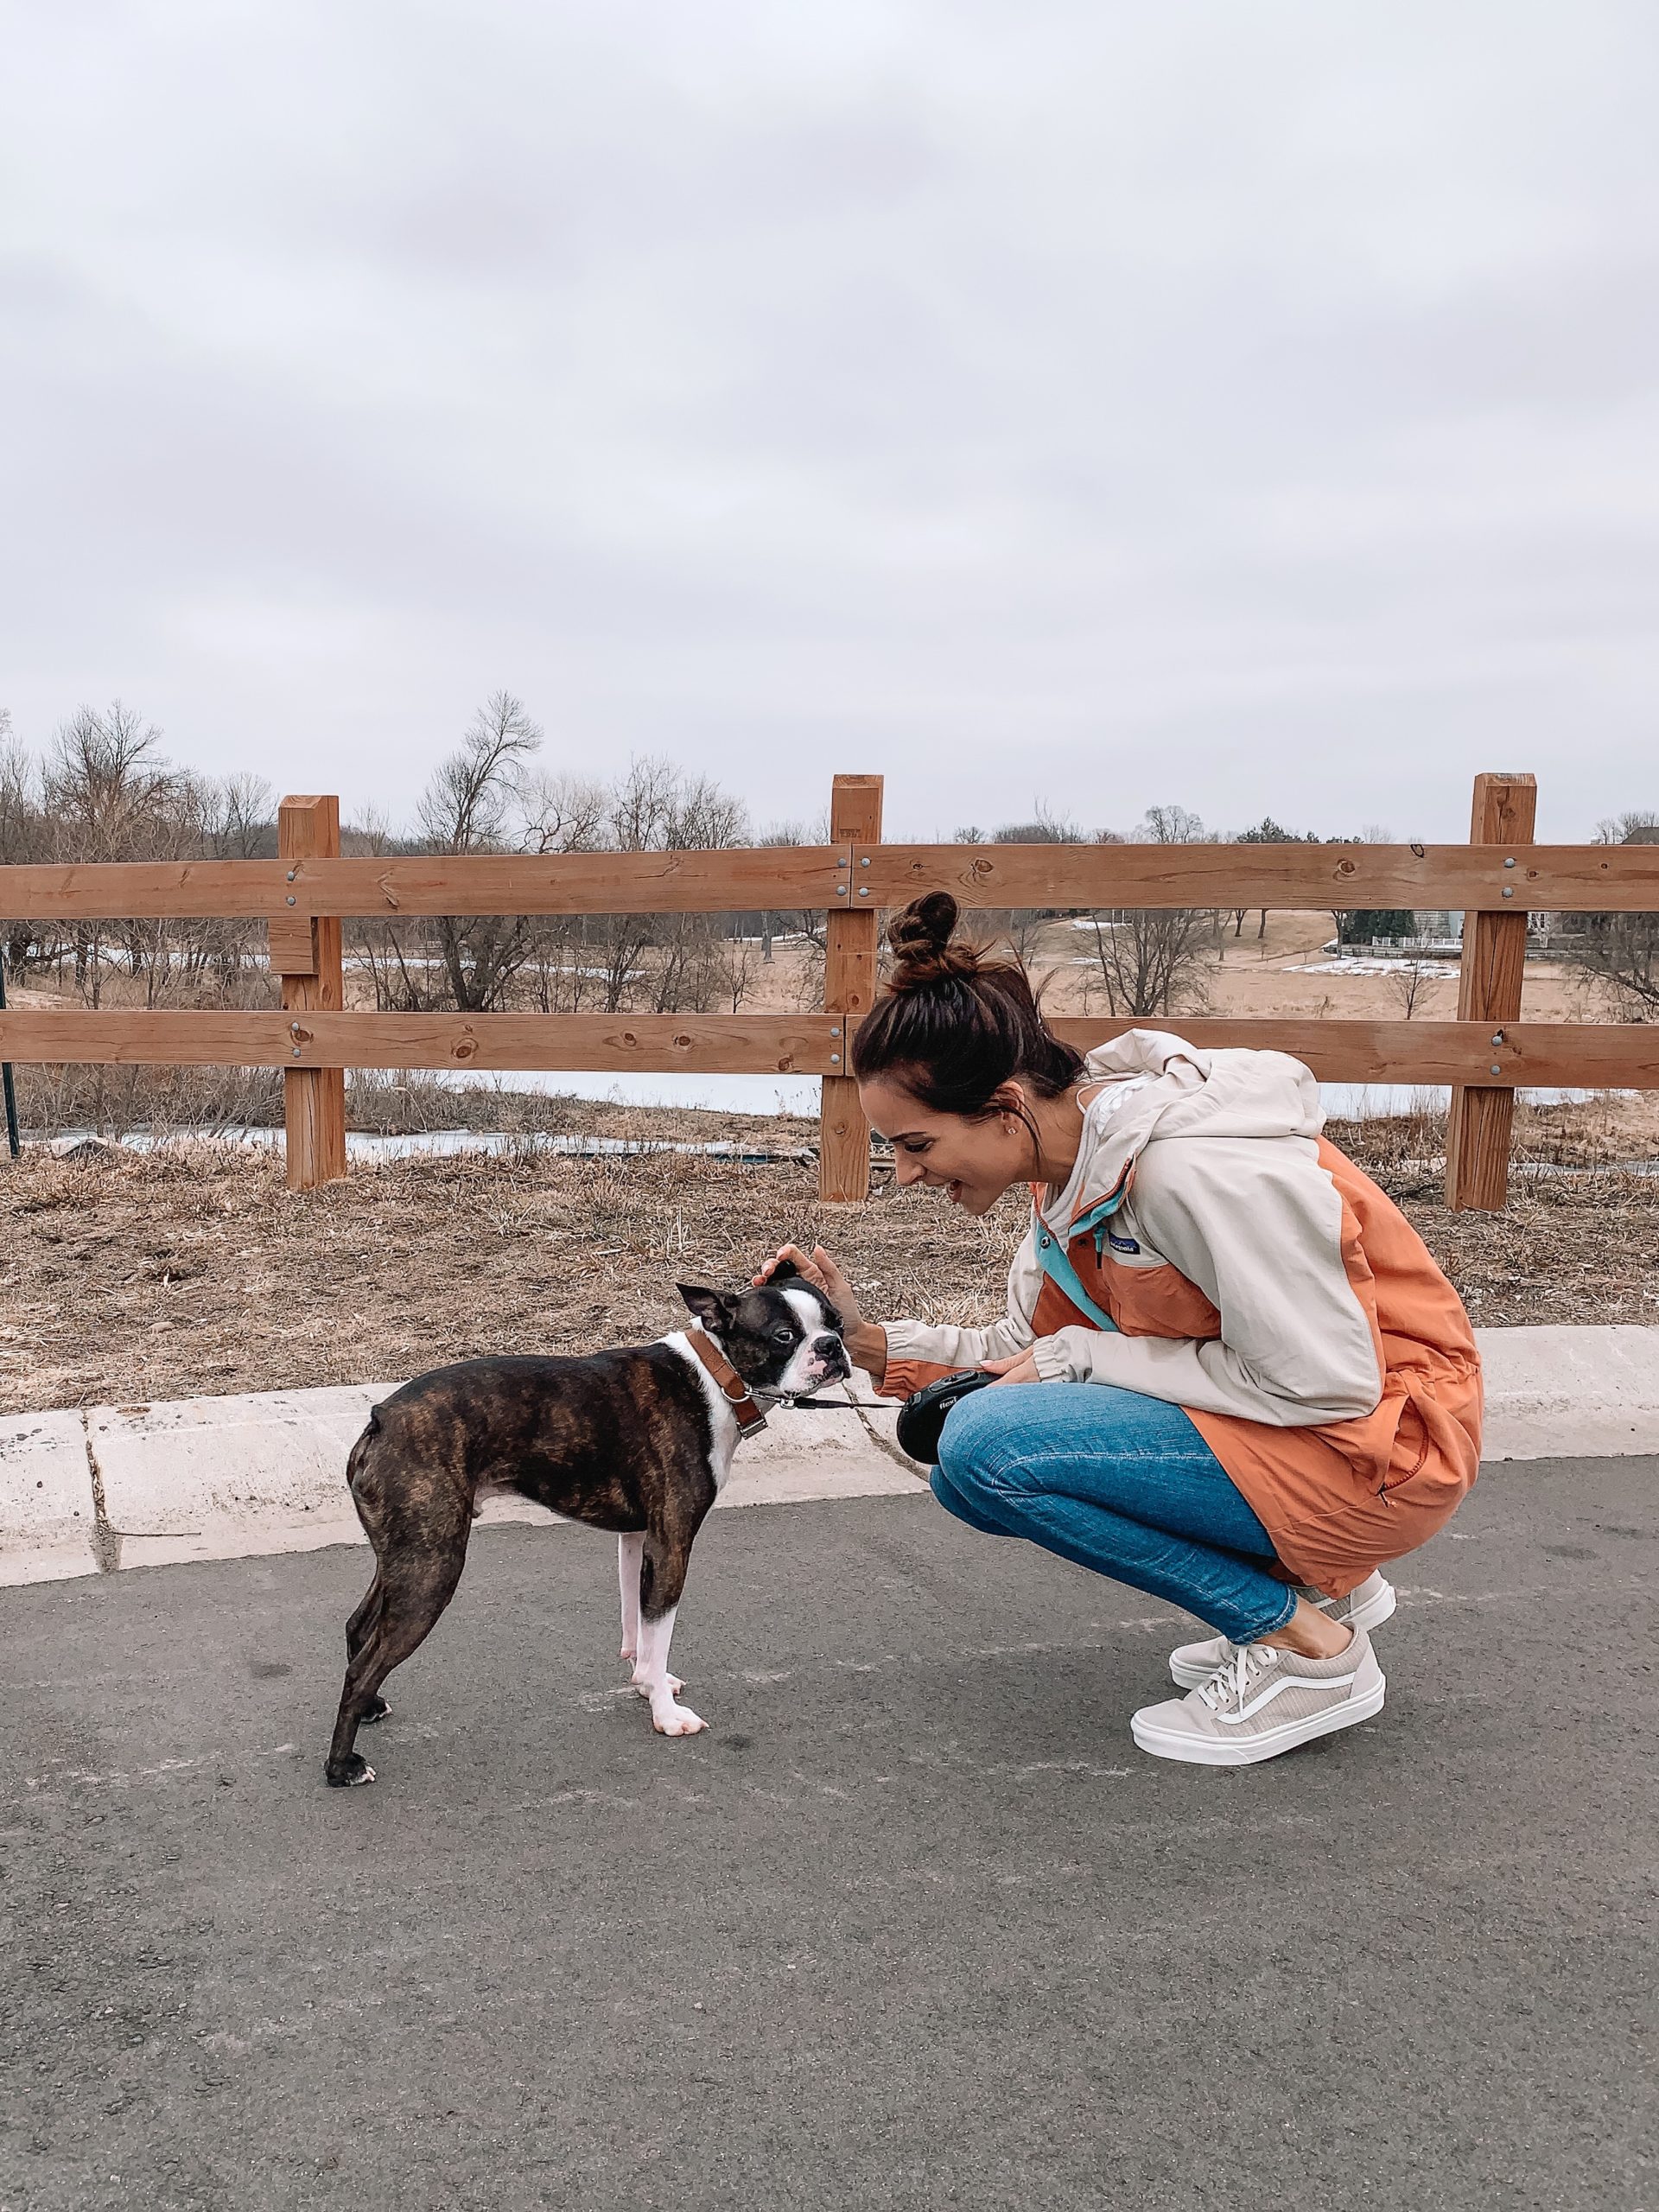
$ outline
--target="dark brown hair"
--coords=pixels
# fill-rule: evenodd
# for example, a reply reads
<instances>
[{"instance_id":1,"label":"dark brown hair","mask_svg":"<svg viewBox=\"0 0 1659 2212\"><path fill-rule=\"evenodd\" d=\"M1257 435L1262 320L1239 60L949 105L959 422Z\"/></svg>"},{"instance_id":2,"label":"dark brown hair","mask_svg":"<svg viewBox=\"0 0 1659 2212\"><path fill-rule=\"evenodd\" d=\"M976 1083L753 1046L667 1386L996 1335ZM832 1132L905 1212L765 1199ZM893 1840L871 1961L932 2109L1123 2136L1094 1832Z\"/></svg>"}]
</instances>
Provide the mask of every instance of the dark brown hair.
<instances>
[{"instance_id":1,"label":"dark brown hair","mask_svg":"<svg viewBox=\"0 0 1659 2212\"><path fill-rule=\"evenodd\" d=\"M993 1101L1001 1086L1016 1077L1040 1099L1052 1098L1085 1077L1083 1058L1048 1029L1024 968L1015 957L955 937L959 909L950 894L936 891L918 899L893 918L887 932L893 961L884 995L859 1026L852 1045L852 1071L861 1081L891 1075L925 1108L975 1120L1003 1109Z\"/></svg>"}]
</instances>

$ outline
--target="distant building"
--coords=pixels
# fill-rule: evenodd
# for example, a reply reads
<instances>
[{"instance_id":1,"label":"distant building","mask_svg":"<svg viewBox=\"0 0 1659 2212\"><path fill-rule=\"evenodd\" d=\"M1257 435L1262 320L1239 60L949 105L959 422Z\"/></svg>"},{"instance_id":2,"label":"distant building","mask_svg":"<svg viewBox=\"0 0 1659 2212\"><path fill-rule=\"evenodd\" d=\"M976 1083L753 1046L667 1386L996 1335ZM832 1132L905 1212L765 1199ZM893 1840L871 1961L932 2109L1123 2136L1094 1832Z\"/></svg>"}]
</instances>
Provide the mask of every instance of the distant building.
<instances>
[{"instance_id":1,"label":"distant building","mask_svg":"<svg viewBox=\"0 0 1659 2212\"><path fill-rule=\"evenodd\" d=\"M1414 914L1415 931L1418 937L1440 942L1460 942L1463 923L1463 910L1419 910Z\"/></svg>"}]
</instances>

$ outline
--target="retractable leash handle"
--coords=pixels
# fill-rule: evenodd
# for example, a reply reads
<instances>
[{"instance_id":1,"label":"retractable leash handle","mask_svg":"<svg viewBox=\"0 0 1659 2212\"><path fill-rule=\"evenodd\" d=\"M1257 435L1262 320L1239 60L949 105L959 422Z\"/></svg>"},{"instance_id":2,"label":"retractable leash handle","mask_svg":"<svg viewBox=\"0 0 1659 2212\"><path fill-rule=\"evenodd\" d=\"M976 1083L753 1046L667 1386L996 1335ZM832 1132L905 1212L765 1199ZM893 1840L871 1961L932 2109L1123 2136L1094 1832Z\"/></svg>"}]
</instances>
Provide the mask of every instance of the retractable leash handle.
<instances>
[{"instance_id":1,"label":"retractable leash handle","mask_svg":"<svg viewBox=\"0 0 1659 2212\"><path fill-rule=\"evenodd\" d=\"M899 1414L895 1432L897 1443L908 1457L929 1466L938 1463L939 1442L946 1418L956 1403L962 1398L995 1382L999 1378L981 1368L950 1373L916 1392L906 1400Z\"/></svg>"},{"instance_id":2,"label":"retractable leash handle","mask_svg":"<svg viewBox=\"0 0 1659 2212\"><path fill-rule=\"evenodd\" d=\"M908 1397L898 1417L896 1440L909 1457L926 1465L937 1465L941 1433L950 1411L961 1398L999 1379L981 1368L948 1374ZM1039 1219L1035 1250L1041 1268L1072 1306L1103 1332L1117 1332L1114 1319L1089 1296L1059 1238ZM1078 1231L1092 1231L1100 1241L1106 1236L1105 1221L1123 1202L1119 1192L1077 1224Z\"/></svg>"}]
</instances>

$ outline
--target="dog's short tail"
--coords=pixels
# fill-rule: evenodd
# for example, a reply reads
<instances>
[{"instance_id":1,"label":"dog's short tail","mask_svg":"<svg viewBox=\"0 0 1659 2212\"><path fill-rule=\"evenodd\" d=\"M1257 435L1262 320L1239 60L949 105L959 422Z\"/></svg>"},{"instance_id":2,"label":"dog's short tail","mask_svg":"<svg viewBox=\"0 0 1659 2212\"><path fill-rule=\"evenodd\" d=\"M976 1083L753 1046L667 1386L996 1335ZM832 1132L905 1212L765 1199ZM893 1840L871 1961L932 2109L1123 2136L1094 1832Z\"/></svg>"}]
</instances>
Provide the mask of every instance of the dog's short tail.
<instances>
[{"instance_id":1,"label":"dog's short tail","mask_svg":"<svg viewBox=\"0 0 1659 2212\"><path fill-rule=\"evenodd\" d=\"M366 1426L351 1447L346 1462L346 1477L348 1488L355 1494L358 1479L372 1444L381 1433L378 1406L371 1409Z\"/></svg>"}]
</instances>

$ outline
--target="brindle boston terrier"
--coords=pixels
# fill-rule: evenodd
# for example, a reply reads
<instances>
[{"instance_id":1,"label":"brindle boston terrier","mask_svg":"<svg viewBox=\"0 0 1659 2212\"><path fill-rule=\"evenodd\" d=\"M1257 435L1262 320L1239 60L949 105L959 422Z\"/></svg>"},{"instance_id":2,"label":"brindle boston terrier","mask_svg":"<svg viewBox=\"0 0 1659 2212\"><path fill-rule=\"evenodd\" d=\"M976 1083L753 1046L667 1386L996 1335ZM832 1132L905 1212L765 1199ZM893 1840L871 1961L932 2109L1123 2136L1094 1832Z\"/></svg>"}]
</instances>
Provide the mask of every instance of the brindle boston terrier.
<instances>
[{"instance_id":1,"label":"brindle boston terrier","mask_svg":"<svg viewBox=\"0 0 1659 2212\"><path fill-rule=\"evenodd\" d=\"M739 1436L765 1424L760 1402L802 1396L851 1374L836 1309L786 1263L762 1287L734 1295L680 1285L694 1325L648 1344L575 1357L483 1357L428 1372L376 1406L347 1459L347 1484L378 1560L372 1586L346 1626L348 1667L325 1774L335 1787L372 1782L374 1771L353 1748L359 1724L384 1719L390 1708L378 1694L385 1678L423 1642L456 1591L480 1497L514 1491L582 1522L618 1531L624 1658L661 1734L695 1734L707 1724L675 1698L683 1685L667 1671L673 1624L696 1533L727 1478Z\"/></svg>"}]
</instances>

